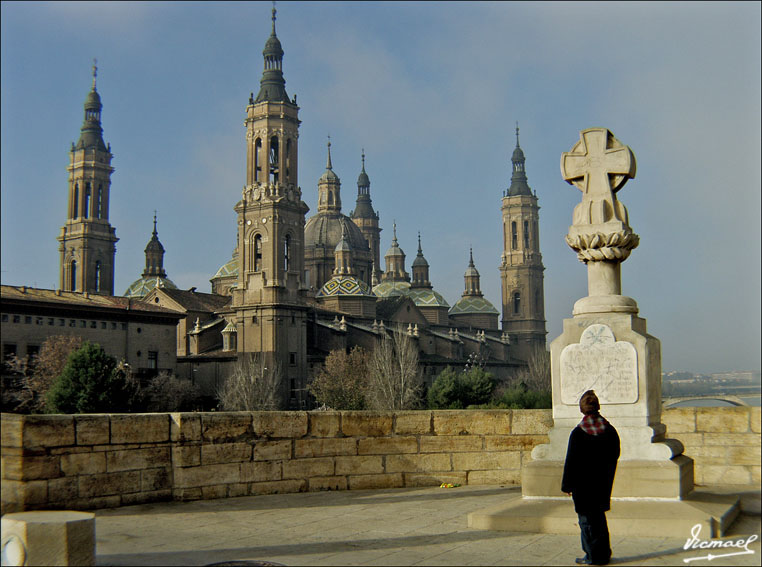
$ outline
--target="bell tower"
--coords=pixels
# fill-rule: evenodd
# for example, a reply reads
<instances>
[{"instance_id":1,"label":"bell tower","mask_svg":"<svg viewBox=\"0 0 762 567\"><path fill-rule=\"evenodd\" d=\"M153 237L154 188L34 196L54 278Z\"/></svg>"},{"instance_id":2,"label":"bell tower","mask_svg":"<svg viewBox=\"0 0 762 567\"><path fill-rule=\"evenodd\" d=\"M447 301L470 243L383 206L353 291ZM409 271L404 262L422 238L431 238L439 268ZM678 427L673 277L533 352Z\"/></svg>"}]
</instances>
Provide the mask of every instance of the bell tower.
<instances>
[{"instance_id":1,"label":"bell tower","mask_svg":"<svg viewBox=\"0 0 762 567\"><path fill-rule=\"evenodd\" d=\"M247 156L246 182L241 199L234 208L237 214L237 247L239 251L239 269L237 285L233 290L232 308L235 312L237 333L237 349L239 353L261 353L268 368L280 367L281 377L281 408L300 408L306 386L306 318L307 308L304 297L304 237L305 215L308 210L297 182L299 109L295 97L290 101L286 92L282 69L283 51L275 30L276 10L272 9L272 31L263 51L264 67L258 94L250 97L245 119Z\"/></svg>"},{"instance_id":2,"label":"bell tower","mask_svg":"<svg viewBox=\"0 0 762 567\"><path fill-rule=\"evenodd\" d=\"M92 88L84 103L84 120L78 142L72 145L70 152L68 203L67 219L59 235L60 267L59 288L65 291L84 292L109 295L114 294L114 274L115 244L118 240L109 221L110 176L114 169L110 164L113 156L108 145L103 140L101 122L101 100L96 87L97 67L94 61Z\"/></svg>"},{"instance_id":3,"label":"bell tower","mask_svg":"<svg viewBox=\"0 0 762 567\"><path fill-rule=\"evenodd\" d=\"M516 125L516 147L511 157L513 171L510 186L502 199L504 249L500 268L502 288L502 330L509 335L517 357L527 360L534 348L545 348L545 335L543 267L539 243L539 208L537 198L528 185L525 167L525 156L519 144L519 129Z\"/></svg>"}]
</instances>

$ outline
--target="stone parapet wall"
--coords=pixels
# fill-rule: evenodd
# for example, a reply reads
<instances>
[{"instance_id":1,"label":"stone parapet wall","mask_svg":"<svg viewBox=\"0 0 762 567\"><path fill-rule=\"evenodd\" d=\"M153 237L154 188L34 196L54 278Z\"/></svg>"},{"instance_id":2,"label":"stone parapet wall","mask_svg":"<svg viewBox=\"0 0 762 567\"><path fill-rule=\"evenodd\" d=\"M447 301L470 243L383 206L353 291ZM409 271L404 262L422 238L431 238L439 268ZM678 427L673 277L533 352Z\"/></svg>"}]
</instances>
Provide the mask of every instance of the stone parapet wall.
<instances>
[{"instance_id":1,"label":"stone parapet wall","mask_svg":"<svg viewBox=\"0 0 762 567\"><path fill-rule=\"evenodd\" d=\"M304 491L385 488L455 484L519 484L522 463L529 461L533 446L548 442L547 433L552 424L552 410L455 410L443 411L373 412L257 412L82 415L2 415L2 513L36 509L94 509L165 500L190 500ZM684 408L663 412L670 436L682 439L687 454L695 459L697 484L760 482L760 408Z\"/></svg>"}]
</instances>

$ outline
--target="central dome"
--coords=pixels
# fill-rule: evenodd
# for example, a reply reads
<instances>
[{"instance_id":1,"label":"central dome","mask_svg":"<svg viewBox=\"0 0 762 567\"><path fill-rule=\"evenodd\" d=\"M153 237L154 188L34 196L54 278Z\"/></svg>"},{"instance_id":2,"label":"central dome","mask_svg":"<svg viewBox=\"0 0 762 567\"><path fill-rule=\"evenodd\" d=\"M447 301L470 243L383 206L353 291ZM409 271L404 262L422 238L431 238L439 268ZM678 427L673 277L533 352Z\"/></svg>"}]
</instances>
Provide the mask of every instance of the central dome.
<instances>
[{"instance_id":1,"label":"central dome","mask_svg":"<svg viewBox=\"0 0 762 567\"><path fill-rule=\"evenodd\" d=\"M348 217L340 213L325 212L319 213L307 220L305 227L305 248L324 246L332 253L342 238L344 227L346 227L346 238L353 252L360 252L368 250L367 242L357 225Z\"/></svg>"}]
</instances>

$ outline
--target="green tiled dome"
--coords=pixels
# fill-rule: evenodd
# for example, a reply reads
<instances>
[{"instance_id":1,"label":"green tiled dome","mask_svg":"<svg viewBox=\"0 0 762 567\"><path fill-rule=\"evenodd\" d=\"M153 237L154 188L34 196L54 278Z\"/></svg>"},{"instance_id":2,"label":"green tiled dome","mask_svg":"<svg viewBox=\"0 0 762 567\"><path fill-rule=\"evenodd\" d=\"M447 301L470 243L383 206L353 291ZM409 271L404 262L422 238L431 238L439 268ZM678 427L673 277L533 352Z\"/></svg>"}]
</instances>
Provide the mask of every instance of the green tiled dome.
<instances>
[{"instance_id":1,"label":"green tiled dome","mask_svg":"<svg viewBox=\"0 0 762 567\"><path fill-rule=\"evenodd\" d=\"M335 276L323 285L316 295L317 297L340 296L372 296L373 293L368 285L363 281L351 276Z\"/></svg>"},{"instance_id":2,"label":"green tiled dome","mask_svg":"<svg viewBox=\"0 0 762 567\"><path fill-rule=\"evenodd\" d=\"M156 277L142 277L131 284L127 289L123 295L126 297L135 298L141 298L145 296L156 287L171 289L177 289L176 285L168 278Z\"/></svg>"},{"instance_id":3,"label":"green tiled dome","mask_svg":"<svg viewBox=\"0 0 762 567\"><path fill-rule=\"evenodd\" d=\"M411 289L406 294L413 300L416 305L425 307L429 306L446 307L450 307L448 303L441 294L431 289Z\"/></svg>"},{"instance_id":4,"label":"green tiled dome","mask_svg":"<svg viewBox=\"0 0 762 567\"><path fill-rule=\"evenodd\" d=\"M478 314L482 313L489 314L499 314L496 308L487 300L482 297L468 296L464 297L461 297L449 311L449 315L470 314Z\"/></svg>"},{"instance_id":5,"label":"green tiled dome","mask_svg":"<svg viewBox=\"0 0 762 567\"><path fill-rule=\"evenodd\" d=\"M238 276L239 268L239 264L237 255L231 258L227 263L220 267L216 273L213 277L215 278L222 277Z\"/></svg>"},{"instance_id":6,"label":"green tiled dome","mask_svg":"<svg viewBox=\"0 0 762 567\"><path fill-rule=\"evenodd\" d=\"M408 295L410 283L402 281L383 281L375 286L373 289L374 294L379 297L387 297Z\"/></svg>"}]
</instances>

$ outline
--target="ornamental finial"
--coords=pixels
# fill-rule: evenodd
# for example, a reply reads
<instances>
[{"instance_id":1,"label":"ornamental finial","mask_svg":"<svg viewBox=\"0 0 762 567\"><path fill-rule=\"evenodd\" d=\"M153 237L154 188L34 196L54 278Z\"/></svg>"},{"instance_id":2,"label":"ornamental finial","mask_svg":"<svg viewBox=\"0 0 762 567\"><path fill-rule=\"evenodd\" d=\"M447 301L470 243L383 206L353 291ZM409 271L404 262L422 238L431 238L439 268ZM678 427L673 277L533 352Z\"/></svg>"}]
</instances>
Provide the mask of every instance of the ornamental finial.
<instances>
[{"instance_id":1,"label":"ornamental finial","mask_svg":"<svg viewBox=\"0 0 762 567\"><path fill-rule=\"evenodd\" d=\"M92 88L95 92L96 88L97 68L97 58L93 58L93 62L92 70L93 78Z\"/></svg>"},{"instance_id":2,"label":"ornamental finial","mask_svg":"<svg viewBox=\"0 0 762 567\"><path fill-rule=\"evenodd\" d=\"M516 125L515 130L516 133L517 147L520 147L519 142L519 130L518 121L516 121Z\"/></svg>"},{"instance_id":3,"label":"ornamental finial","mask_svg":"<svg viewBox=\"0 0 762 567\"><path fill-rule=\"evenodd\" d=\"M275 6L276 2L274 1L273 0L272 15L272 36L276 35L275 27L276 15L276 11L277 13Z\"/></svg>"}]
</instances>

